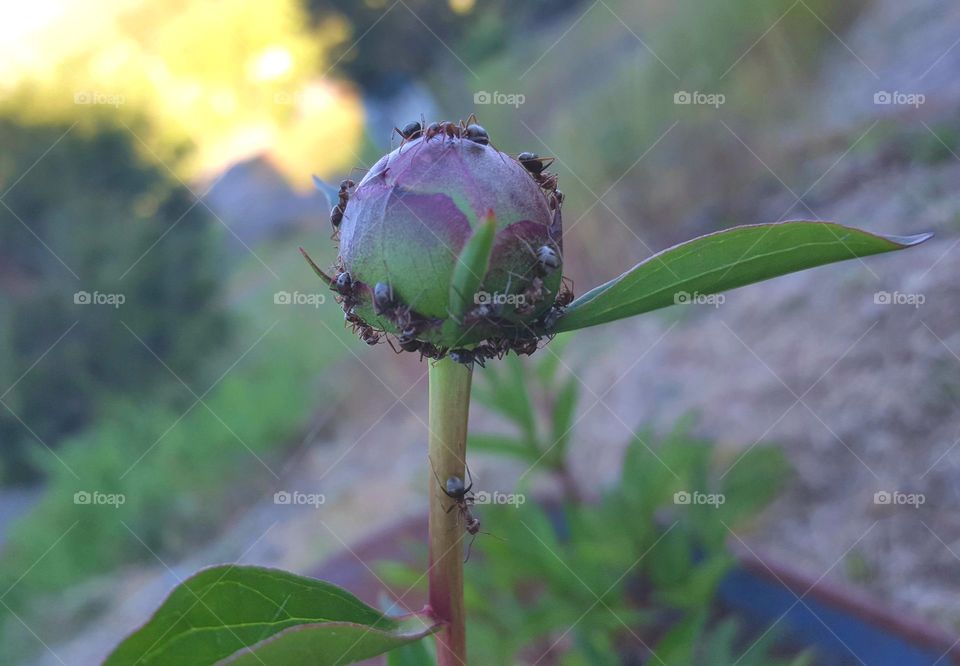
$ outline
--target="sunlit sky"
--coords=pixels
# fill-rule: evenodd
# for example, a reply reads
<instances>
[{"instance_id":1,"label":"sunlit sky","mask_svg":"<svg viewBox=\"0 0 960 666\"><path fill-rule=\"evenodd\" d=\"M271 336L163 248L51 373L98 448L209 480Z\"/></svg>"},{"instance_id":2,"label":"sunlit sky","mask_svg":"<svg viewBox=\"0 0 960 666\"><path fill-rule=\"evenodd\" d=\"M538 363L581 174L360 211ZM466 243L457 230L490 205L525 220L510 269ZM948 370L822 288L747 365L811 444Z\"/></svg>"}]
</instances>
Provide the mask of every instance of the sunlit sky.
<instances>
[{"instance_id":1,"label":"sunlit sky","mask_svg":"<svg viewBox=\"0 0 960 666\"><path fill-rule=\"evenodd\" d=\"M37 93L26 116L71 121L106 109L123 122L134 114L147 114L155 132L144 141L162 153L164 143L188 140L197 147L194 159L185 166L188 175L208 174L246 157L264 153L299 186L308 187L311 173L327 174L354 164L363 126L362 109L354 87L328 74L327 48L350 38L349 25L331 19L312 29L297 0L100 0L94 5L88 0L33 0L7 3L0 27L0 83L6 94L26 84Z\"/></svg>"}]
</instances>

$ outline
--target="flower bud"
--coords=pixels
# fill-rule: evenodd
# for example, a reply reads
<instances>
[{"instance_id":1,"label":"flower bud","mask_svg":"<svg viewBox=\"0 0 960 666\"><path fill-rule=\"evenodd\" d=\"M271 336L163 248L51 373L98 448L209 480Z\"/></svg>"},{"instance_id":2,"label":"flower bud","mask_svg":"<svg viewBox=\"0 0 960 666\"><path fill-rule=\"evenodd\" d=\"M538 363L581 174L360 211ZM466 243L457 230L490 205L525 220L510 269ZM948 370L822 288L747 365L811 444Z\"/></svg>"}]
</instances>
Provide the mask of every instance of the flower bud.
<instances>
[{"instance_id":1,"label":"flower bud","mask_svg":"<svg viewBox=\"0 0 960 666\"><path fill-rule=\"evenodd\" d=\"M474 352L455 354L459 358L478 361L513 350L529 354L560 312L556 300L562 289L561 194L556 189L556 177L543 169L550 163L526 152L522 163L491 146L484 129L475 123L434 123L423 130L417 122L403 126L401 146L379 160L355 188L342 189L337 226L340 244L335 276L328 279L354 328L370 327L397 337L401 348L437 358L450 350ZM470 240L495 219L493 241L476 252L464 252ZM457 282L458 263L465 278L465 282ZM457 292L467 284L474 293Z\"/></svg>"}]
</instances>

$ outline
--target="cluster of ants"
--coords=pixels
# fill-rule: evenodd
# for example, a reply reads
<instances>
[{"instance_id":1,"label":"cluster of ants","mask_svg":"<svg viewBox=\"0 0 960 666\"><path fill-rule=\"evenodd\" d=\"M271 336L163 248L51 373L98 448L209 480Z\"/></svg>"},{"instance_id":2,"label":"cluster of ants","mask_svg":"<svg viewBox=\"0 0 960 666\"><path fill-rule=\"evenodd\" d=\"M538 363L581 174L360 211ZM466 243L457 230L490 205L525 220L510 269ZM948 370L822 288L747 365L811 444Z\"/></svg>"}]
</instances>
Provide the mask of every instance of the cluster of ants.
<instances>
[{"instance_id":1,"label":"cluster of ants","mask_svg":"<svg viewBox=\"0 0 960 666\"><path fill-rule=\"evenodd\" d=\"M427 330L441 325L442 321L423 316L398 299L391 285L378 282L372 289L372 300L375 313L391 322L399 332L396 337L397 347L384 331L375 329L354 312L364 292L371 291L368 285L356 280L339 264L335 279L324 274L306 253L301 250L315 272L323 278L335 293L344 310L346 322L365 344L376 345L384 338L396 352L420 352L421 358L438 359L448 355L454 362L484 366L486 360L505 356L511 350L520 355L530 355L538 349L539 336L548 334L574 297L571 283L563 277L561 288L550 308L525 332L516 330L516 325L503 318L503 304L478 304L467 312L462 323L468 327L486 323L517 334L487 338L472 348L446 348L418 339ZM558 175L545 171L555 159L541 157L531 152L522 152L516 158L544 192L553 215L548 230L550 243L530 250L534 258L528 284L514 309L519 316L531 313L550 293L543 280L561 266L562 240L562 222L561 211L564 195L558 188ZM416 120L396 129L402 140L401 146L407 142L422 138L426 141L435 137L464 139L488 146L490 141L486 130L476 122L475 114L465 121L424 123ZM340 183L337 203L331 211L330 219L336 239L355 182L347 178Z\"/></svg>"}]
</instances>

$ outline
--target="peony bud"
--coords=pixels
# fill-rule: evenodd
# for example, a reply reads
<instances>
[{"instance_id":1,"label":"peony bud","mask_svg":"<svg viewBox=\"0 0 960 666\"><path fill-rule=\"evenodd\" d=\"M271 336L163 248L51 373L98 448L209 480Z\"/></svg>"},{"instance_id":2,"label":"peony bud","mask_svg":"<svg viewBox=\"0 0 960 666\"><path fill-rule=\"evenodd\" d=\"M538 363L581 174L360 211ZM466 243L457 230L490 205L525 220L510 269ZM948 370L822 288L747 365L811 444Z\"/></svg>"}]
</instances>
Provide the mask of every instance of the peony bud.
<instances>
[{"instance_id":1,"label":"peony bud","mask_svg":"<svg viewBox=\"0 0 960 666\"><path fill-rule=\"evenodd\" d=\"M335 223L341 245L334 277L318 272L338 294L349 323L369 342L371 330L396 337L400 348L439 358L453 349L455 358L468 363L502 355L511 349L519 353L535 352L537 339L547 333L570 298L562 283L561 194L556 188L556 176L543 170L550 163L528 152L521 155L523 163L491 146L485 130L475 123L434 123L424 130L415 122L398 131L404 139L399 148L381 158L355 187L343 186Z\"/></svg>"}]
</instances>

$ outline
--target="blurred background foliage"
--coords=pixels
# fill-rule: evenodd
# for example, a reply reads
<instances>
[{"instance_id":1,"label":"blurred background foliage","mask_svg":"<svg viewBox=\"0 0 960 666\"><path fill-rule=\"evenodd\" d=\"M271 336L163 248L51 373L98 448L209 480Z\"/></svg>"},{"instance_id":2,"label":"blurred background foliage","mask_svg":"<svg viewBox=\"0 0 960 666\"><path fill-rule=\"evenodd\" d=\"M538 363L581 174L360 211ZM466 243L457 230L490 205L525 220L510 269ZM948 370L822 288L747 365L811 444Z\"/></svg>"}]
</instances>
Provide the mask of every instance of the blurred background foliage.
<instances>
[{"instance_id":1,"label":"blurred background foliage","mask_svg":"<svg viewBox=\"0 0 960 666\"><path fill-rule=\"evenodd\" d=\"M95 577L159 557L179 558L215 538L225 521L274 487L272 471L297 449L317 412L341 409L349 400L333 363L360 348L344 331L337 307L277 309L277 291L315 293L318 286L295 252L307 238L323 263L335 259L326 221L330 205L310 186L312 173L332 181L369 164L390 145L392 127L420 116L461 118L476 110L499 147L576 158L576 167L559 159L555 165L567 196L568 246L578 248L568 267L581 285L592 284L667 242L743 221L752 208L723 193L777 189L776 180L729 157L744 150L709 117L710 109L672 104L677 89L722 91L758 145L778 145L770 167L787 178L803 170L803 150L768 129L787 120L802 129L801 102L827 43L853 21L869 0L847 2L772 0L727 2L447 0L162 0L40 0L6 6L0 28L0 473L6 495L0 517L0 600L28 623L82 627L90 604L110 602L88 588ZM470 596L478 635L511 635L501 649L518 654L568 618L569 598L593 602L541 549L516 558L531 532L601 581L657 538L660 503L673 484L635 443L628 451L622 480L596 504L584 504L566 459L578 384L558 378L558 357L547 357L532 370L515 361L486 369L476 397L517 429L514 435L475 434L473 448L522 460L541 458L564 491L565 536L559 537L548 507L490 512L506 542L486 539L487 558L471 567ZM698 637L677 646L726 645L738 631L715 621L704 630L703 607L725 565L721 532L692 513L644 567L655 588L638 594L628 579L608 599L631 625L650 626L665 645L663 618L648 607L690 594L682 625ZM920 144L886 121L860 151L887 152L927 163L951 159L951 150L923 133ZM580 627L568 663L606 663L624 627L602 612ZM709 484L711 447L679 429L655 449L700 483ZM760 448L749 469L770 483L730 490L729 521L748 517L769 499L780 464ZM34 637L5 614L0 654L23 656L40 649ZM116 511L91 512L71 501L75 492L95 488L126 495ZM474 106L477 91L522 92L524 106ZM638 150L656 146L680 114L686 128L671 148L638 162ZM125 295L120 308L85 306L73 300L78 291ZM704 549L699 564L682 559L690 547ZM515 635L500 626L507 616L521 623ZM539 417L532 390L552 407ZM476 650L494 649L493 639L472 641ZM935 129L955 138L959 128L948 123ZM537 594L516 595L528 578ZM61 602L67 588L81 591Z\"/></svg>"},{"instance_id":2,"label":"blurred background foliage","mask_svg":"<svg viewBox=\"0 0 960 666\"><path fill-rule=\"evenodd\" d=\"M688 418L664 436L641 431L626 447L617 483L601 491L599 500L586 502L567 465L570 436L580 408L575 369L560 368L562 349L570 339L560 339L537 363L524 363L514 356L479 376L475 399L512 424L512 434L472 434L468 448L481 455L509 456L525 463L528 470L517 489L530 502L478 506L483 518L482 550L470 563L465 592L469 621L471 661L484 664L527 663L539 657L548 663L606 665L644 662L653 653L666 664L806 664L810 655L776 656L774 634L752 636L714 605L718 587L735 562L726 544L732 530L743 528L775 495L787 478L788 466L781 452L773 446L754 446L726 476L717 475L715 444L692 435ZM416 547L414 567L387 561L378 568L395 590L425 589L426 548ZM721 504L676 504L674 494L692 489L725 496ZM539 475L552 476L560 492L548 502L533 501L531 491Z\"/></svg>"}]
</instances>

